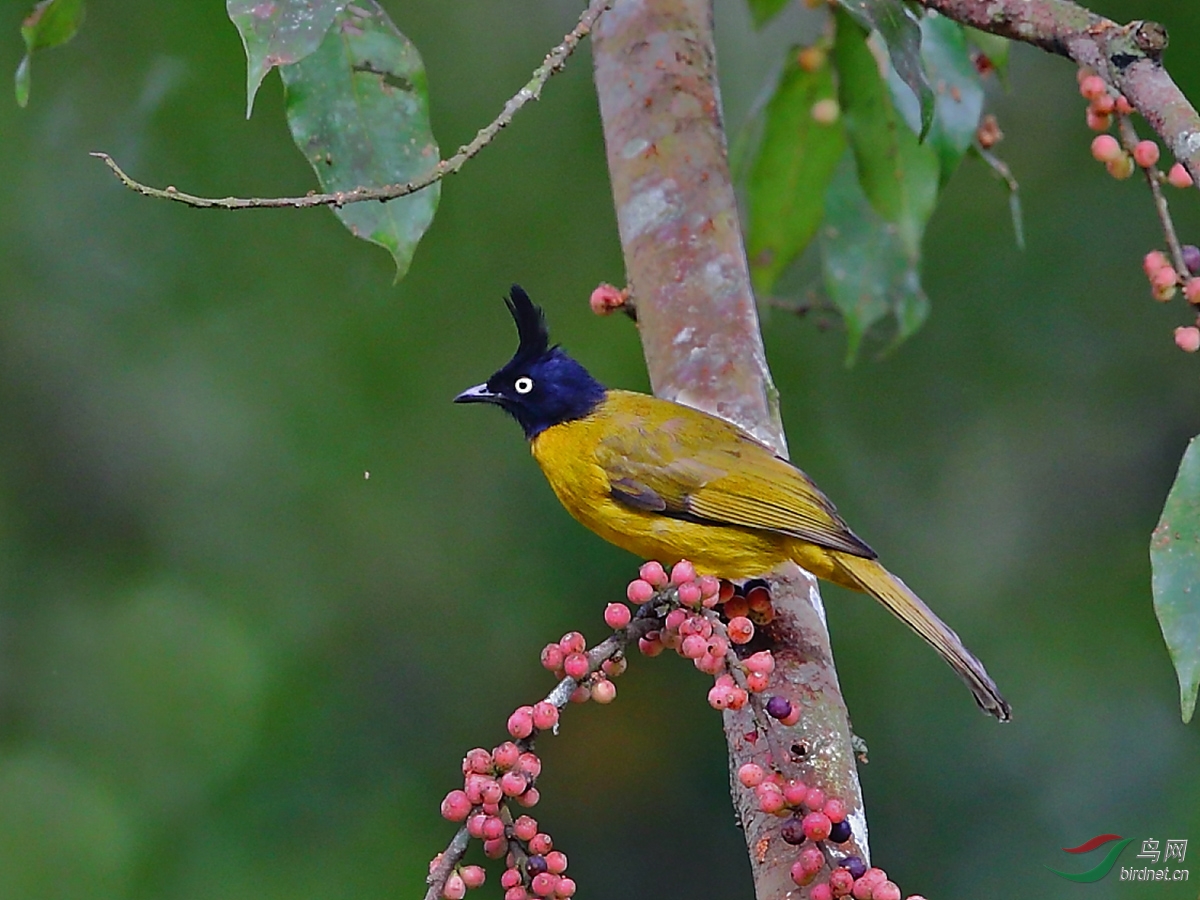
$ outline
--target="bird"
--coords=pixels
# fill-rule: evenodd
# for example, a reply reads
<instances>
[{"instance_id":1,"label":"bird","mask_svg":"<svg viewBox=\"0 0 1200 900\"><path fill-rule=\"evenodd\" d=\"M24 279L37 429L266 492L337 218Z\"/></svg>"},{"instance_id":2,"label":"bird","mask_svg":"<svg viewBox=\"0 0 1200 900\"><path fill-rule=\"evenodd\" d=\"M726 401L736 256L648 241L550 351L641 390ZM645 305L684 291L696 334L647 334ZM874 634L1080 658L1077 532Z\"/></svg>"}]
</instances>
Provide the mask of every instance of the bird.
<instances>
[{"instance_id":1,"label":"bird","mask_svg":"<svg viewBox=\"0 0 1200 900\"><path fill-rule=\"evenodd\" d=\"M458 393L455 403L486 403L500 407L521 425L533 456L560 502L575 519L604 539L643 558L669 565L686 558L698 573L736 581L765 575L790 560L820 579L871 595L928 642L967 684L982 710L1006 722L1012 710L979 660L964 645L958 636L910 589L878 561L877 553L853 532L811 478L760 441L728 421L683 404L636 392L606 388L558 345L551 346L544 313L518 284L504 300L517 326L519 346L512 358L485 382Z\"/></svg>"}]
</instances>

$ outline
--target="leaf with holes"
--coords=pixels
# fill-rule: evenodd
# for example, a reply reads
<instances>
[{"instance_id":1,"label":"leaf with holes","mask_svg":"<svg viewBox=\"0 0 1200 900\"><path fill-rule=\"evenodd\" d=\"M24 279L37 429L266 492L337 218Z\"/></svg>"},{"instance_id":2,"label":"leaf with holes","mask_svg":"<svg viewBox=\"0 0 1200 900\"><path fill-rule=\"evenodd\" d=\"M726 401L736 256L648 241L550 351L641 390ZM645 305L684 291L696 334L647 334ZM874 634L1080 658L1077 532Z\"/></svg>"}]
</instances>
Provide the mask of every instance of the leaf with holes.
<instances>
[{"instance_id":1,"label":"leaf with holes","mask_svg":"<svg viewBox=\"0 0 1200 900\"><path fill-rule=\"evenodd\" d=\"M1184 455L1175 481L1170 491L1159 523L1153 533L1150 546L1154 608L1179 681L1183 722L1189 722L1194 712L1200 687L1200 439L1192 438Z\"/></svg>"},{"instance_id":2,"label":"leaf with holes","mask_svg":"<svg viewBox=\"0 0 1200 900\"><path fill-rule=\"evenodd\" d=\"M793 48L766 110L762 136L747 184L748 216L748 251L755 288L761 295L769 294L781 272L808 246L825 212L824 194L845 148L845 139L839 118L831 69L828 63L812 73L797 64L797 48ZM820 119L814 118L814 107Z\"/></svg>"},{"instance_id":3,"label":"leaf with holes","mask_svg":"<svg viewBox=\"0 0 1200 900\"><path fill-rule=\"evenodd\" d=\"M31 87L31 59L35 51L51 48L64 44L75 36L84 19L85 7L83 0L40 0L21 24L21 32L27 51L18 66L15 75L15 91L17 104L24 108L28 103Z\"/></svg>"},{"instance_id":4,"label":"leaf with holes","mask_svg":"<svg viewBox=\"0 0 1200 900\"><path fill-rule=\"evenodd\" d=\"M361 187L377 187L408 182L428 173L439 162L439 152L430 127L426 75L416 47L401 34L375 0L359 0L338 14L319 48L299 62L279 68L285 85L287 115L294 141L310 162L324 191L335 192ZM371 201L348 204L334 210L352 234L389 249L397 266L397 279L406 272L416 246L432 219L440 196L437 183L414 194L385 202Z\"/></svg>"},{"instance_id":5,"label":"leaf with holes","mask_svg":"<svg viewBox=\"0 0 1200 900\"><path fill-rule=\"evenodd\" d=\"M921 143L894 106L878 62L867 41L866 33L845 13L838 9L834 53L839 79L839 93L845 129L853 150L859 178L864 193L875 209L883 218L897 226L899 237L910 261L918 261L923 232L935 205L939 187L939 158L934 148Z\"/></svg>"},{"instance_id":6,"label":"leaf with holes","mask_svg":"<svg viewBox=\"0 0 1200 900\"><path fill-rule=\"evenodd\" d=\"M937 152L940 164L940 183L943 187L957 168L963 157L974 144L983 108L984 94L981 77L972 61L962 26L940 15L928 14L921 21L922 40L921 51L927 74L935 86L934 117L925 141ZM888 68L888 84L892 100L911 130L916 131L921 127L919 110L915 99L893 68Z\"/></svg>"},{"instance_id":7,"label":"leaf with holes","mask_svg":"<svg viewBox=\"0 0 1200 900\"><path fill-rule=\"evenodd\" d=\"M297 62L316 50L324 39L335 17L347 4L347 0L226 0L227 13L241 36L247 59L247 119L251 114L255 97L263 80L272 68Z\"/></svg>"},{"instance_id":8,"label":"leaf with holes","mask_svg":"<svg viewBox=\"0 0 1200 900\"><path fill-rule=\"evenodd\" d=\"M878 32L886 47L891 64L918 101L921 127L914 129L923 139L933 120L935 95L921 58L921 30L916 17L901 0L838 0L839 6L865 30Z\"/></svg>"},{"instance_id":9,"label":"leaf with holes","mask_svg":"<svg viewBox=\"0 0 1200 900\"><path fill-rule=\"evenodd\" d=\"M929 302L921 286L918 262L909 256L896 226L880 217L862 191L851 159L846 155L826 193L824 222L819 233L824 284L829 298L842 315L847 331L847 365L854 364L866 332L890 315L894 318L896 329L890 346L895 346L918 330L928 315Z\"/></svg>"}]
</instances>

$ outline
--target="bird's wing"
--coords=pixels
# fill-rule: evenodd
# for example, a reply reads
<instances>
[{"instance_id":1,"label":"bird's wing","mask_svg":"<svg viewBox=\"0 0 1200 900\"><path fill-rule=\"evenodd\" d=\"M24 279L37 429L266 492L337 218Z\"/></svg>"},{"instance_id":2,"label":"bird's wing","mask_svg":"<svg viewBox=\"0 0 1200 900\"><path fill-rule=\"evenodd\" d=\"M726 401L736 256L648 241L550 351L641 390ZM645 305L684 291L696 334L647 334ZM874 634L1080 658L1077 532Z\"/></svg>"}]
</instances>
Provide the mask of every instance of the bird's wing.
<instances>
[{"instance_id":1,"label":"bird's wing","mask_svg":"<svg viewBox=\"0 0 1200 900\"><path fill-rule=\"evenodd\" d=\"M704 523L731 525L775 532L861 557L875 558L873 550L851 532L830 501L804 473L729 423L689 409L651 424L642 419L635 427L613 428L596 446L596 460L608 476L612 498L636 509Z\"/></svg>"}]
</instances>

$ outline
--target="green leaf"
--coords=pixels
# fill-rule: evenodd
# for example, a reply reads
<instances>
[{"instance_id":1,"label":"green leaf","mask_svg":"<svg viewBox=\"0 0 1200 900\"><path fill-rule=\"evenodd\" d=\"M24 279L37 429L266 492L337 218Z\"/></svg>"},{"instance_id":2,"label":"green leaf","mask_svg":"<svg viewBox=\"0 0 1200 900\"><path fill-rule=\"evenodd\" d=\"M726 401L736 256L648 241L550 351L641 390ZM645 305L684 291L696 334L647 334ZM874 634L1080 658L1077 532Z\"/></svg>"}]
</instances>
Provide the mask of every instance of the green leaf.
<instances>
[{"instance_id":1,"label":"green leaf","mask_svg":"<svg viewBox=\"0 0 1200 900\"><path fill-rule=\"evenodd\" d=\"M226 0L227 14L238 30L244 46L247 59L247 119L251 114L255 97L264 78L273 67L295 63L312 53L319 47L335 17L347 4L347 0Z\"/></svg>"},{"instance_id":2,"label":"green leaf","mask_svg":"<svg viewBox=\"0 0 1200 900\"><path fill-rule=\"evenodd\" d=\"M777 15L787 6L789 0L748 0L748 4L754 20L756 27L760 28Z\"/></svg>"},{"instance_id":3,"label":"green leaf","mask_svg":"<svg viewBox=\"0 0 1200 900\"><path fill-rule=\"evenodd\" d=\"M855 168L847 155L826 192L825 221L819 233L825 291L843 317L847 332L847 365L854 364L863 338L871 328L891 315L895 319L896 331L889 350L920 328L928 314L929 302L921 286L918 264L908 253L895 225L882 219L865 196L855 175Z\"/></svg>"},{"instance_id":4,"label":"green leaf","mask_svg":"<svg viewBox=\"0 0 1200 900\"><path fill-rule=\"evenodd\" d=\"M27 105L31 87L31 55L36 51L55 47L65 43L74 37L82 23L85 15L84 0L40 0L24 20L21 27L21 32L26 48L26 53L19 64L15 74L15 90L17 103L21 108Z\"/></svg>"},{"instance_id":5,"label":"green leaf","mask_svg":"<svg viewBox=\"0 0 1200 900\"><path fill-rule=\"evenodd\" d=\"M939 161L937 151L921 143L894 107L878 63L867 42L865 32L843 12L836 11L837 27L834 50L839 79L839 92L846 132L853 150L859 178L864 193L875 209L883 218L897 226L899 238L913 264L919 259L921 241L925 226L934 209L939 188Z\"/></svg>"},{"instance_id":6,"label":"green leaf","mask_svg":"<svg viewBox=\"0 0 1200 900\"><path fill-rule=\"evenodd\" d=\"M1179 680L1182 717L1185 723L1190 721L1195 709L1200 681L1200 440L1192 438L1184 455L1175 481L1168 495L1160 521L1153 533L1150 546L1153 594L1155 611Z\"/></svg>"},{"instance_id":7,"label":"green leaf","mask_svg":"<svg viewBox=\"0 0 1200 900\"><path fill-rule=\"evenodd\" d=\"M922 55L928 75L934 84L936 96L933 121L926 140L937 152L940 162L940 182L943 187L957 168L963 157L975 141L984 102L984 92L982 80L972 61L962 26L941 15L929 14L922 19ZM891 84L893 100L912 95L897 84Z\"/></svg>"},{"instance_id":8,"label":"green leaf","mask_svg":"<svg viewBox=\"0 0 1200 900\"><path fill-rule=\"evenodd\" d=\"M776 89L767 106L763 133L747 184L748 216L748 251L755 288L761 294L769 294L782 271L801 254L814 235L825 211L824 194L846 146L840 120L831 70L828 64L810 73L797 64L797 48L792 48ZM832 122L817 122L813 116L814 104L823 103L822 112L836 116Z\"/></svg>"},{"instance_id":9,"label":"green leaf","mask_svg":"<svg viewBox=\"0 0 1200 900\"><path fill-rule=\"evenodd\" d=\"M285 85L287 116L294 140L311 164L324 191L331 192L408 182L425 174L439 162L439 152L430 127L426 75L416 47L401 34L375 0L359 0L338 14L319 48L300 62L279 68ZM384 203L373 201L348 204L334 211L353 235L387 248L394 257L398 279L406 272L417 244L431 221L440 196L437 182L419 192Z\"/></svg>"},{"instance_id":10,"label":"green leaf","mask_svg":"<svg viewBox=\"0 0 1200 900\"><path fill-rule=\"evenodd\" d=\"M923 66L921 56L921 30L916 17L901 0L838 0L839 6L865 30L878 32L885 43L892 66L904 83L908 85L919 104L921 126L915 129L923 140L932 123L935 97L933 88Z\"/></svg>"}]
</instances>

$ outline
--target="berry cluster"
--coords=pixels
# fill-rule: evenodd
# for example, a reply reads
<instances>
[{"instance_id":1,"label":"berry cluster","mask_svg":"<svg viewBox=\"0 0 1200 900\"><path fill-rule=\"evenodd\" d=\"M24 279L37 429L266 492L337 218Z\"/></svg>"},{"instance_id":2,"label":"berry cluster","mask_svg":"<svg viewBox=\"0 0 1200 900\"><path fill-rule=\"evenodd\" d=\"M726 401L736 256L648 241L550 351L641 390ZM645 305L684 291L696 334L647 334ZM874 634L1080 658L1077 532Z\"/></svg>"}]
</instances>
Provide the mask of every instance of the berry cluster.
<instances>
[{"instance_id":1,"label":"berry cluster","mask_svg":"<svg viewBox=\"0 0 1200 900\"><path fill-rule=\"evenodd\" d=\"M541 662L544 668L552 672L560 679L571 678L576 685L569 698L571 702L581 703L590 699L601 704L611 703L616 698L616 688L611 680L625 671L627 664L623 654L619 652L603 660L599 669L592 671L583 635L578 632L569 632L558 641L547 644L541 652ZM610 604L605 616L606 621L616 632L630 624L632 616L623 604ZM520 707L509 720L509 732L520 738L513 730L513 717L517 718L522 728L527 717L533 729L554 728L557 724L557 717L548 725L539 725L533 720L536 707ZM624 617L614 611L614 607L624 611Z\"/></svg>"},{"instance_id":2,"label":"berry cluster","mask_svg":"<svg viewBox=\"0 0 1200 900\"><path fill-rule=\"evenodd\" d=\"M1186 272L1182 277L1165 253L1159 250L1150 251L1143 259L1143 269L1151 285L1153 297L1160 302L1167 302L1175 296L1178 283L1182 280L1184 297L1194 308L1200 308L1200 277L1196 277L1200 272L1200 249L1194 245L1183 245L1180 253ZM1176 327L1174 334L1175 344L1186 352L1197 352L1200 348L1200 315L1195 325Z\"/></svg>"}]
</instances>

